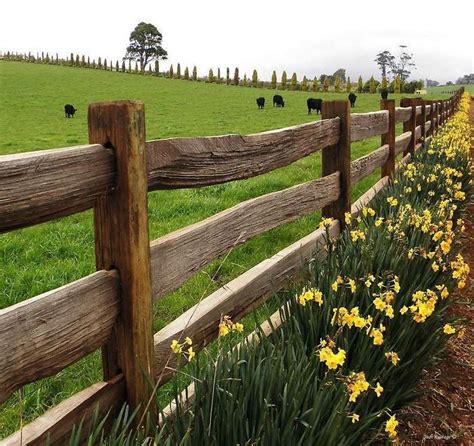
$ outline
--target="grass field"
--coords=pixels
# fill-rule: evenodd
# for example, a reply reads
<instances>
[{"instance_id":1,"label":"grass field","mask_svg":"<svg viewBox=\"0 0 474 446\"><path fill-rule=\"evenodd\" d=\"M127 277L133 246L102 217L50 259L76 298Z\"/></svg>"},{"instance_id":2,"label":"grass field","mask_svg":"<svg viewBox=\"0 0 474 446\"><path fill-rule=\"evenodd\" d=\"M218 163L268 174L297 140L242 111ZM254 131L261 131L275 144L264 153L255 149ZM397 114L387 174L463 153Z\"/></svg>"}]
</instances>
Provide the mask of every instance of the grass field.
<instances>
[{"instance_id":1,"label":"grass field","mask_svg":"<svg viewBox=\"0 0 474 446\"><path fill-rule=\"evenodd\" d=\"M474 85L470 84L472 85L456 85L431 87L428 88L428 94L432 95L441 94L439 93L454 91L461 87L464 87L466 92L469 92L473 97L474 93Z\"/></svg>"},{"instance_id":2,"label":"grass field","mask_svg":"<svg viewBox=\"0 0 474 446\"><path fill-rule=\"evenodd\" d=\"M306 99L311 96L326 99L345 99L348 95L301 92L284 92L286 107L281 109L268 106L275 91L167 79L93 70L0 61L0 155L87 143L87 107L90 102L120 99L142 100L145 104L147 139L181 136L212 135L227 133L252 133L311 121L317 118L306 114ZM90 211L53 222L0 235L0 309L87 275L94 271L92 216ZM202 219L244 200L290 186L320 176L320 156L315 154L289 166L253 179L193 190L161 191L149 194L150 235L152 239ZM232 252L223 265L217 260L174 293L161 300L155 307L155 330L159 329L197 301L244 271L315 229L319 218L317 213L271 231L246 243ZM95 353L51 378L27 386L0 407L0 439L19 428L21 419L26 422L42 413L48 408L102 378L99 354ZM360 94L353 112L379 110L379 95ZM353 160L381 145L379 137L352 145ZM367 189L378 178L378 172L352 188L354 199ZM64 119L63 108L66 103L74 104L78 111L74 119ZM258 111L254 100L257 96L266 96L267 108ZM210 280L220 265L219 276ZM246 322L249 327L254 320L250 316Z\"/></svg>"}]
</instances>

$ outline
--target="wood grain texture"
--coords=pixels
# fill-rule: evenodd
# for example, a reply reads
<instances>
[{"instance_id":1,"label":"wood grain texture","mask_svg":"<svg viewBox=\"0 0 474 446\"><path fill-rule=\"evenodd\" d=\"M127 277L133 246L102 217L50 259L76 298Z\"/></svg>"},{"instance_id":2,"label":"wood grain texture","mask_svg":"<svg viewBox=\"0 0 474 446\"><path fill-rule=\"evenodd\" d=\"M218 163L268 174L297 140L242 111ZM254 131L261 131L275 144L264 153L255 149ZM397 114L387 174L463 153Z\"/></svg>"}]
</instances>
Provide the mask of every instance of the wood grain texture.
<instances>
[{"instance_id":1,"label":"wood grain texture","mask_svg":"<svg viewBox=\"0 0 474 446\"><path fill-rule=\"evenodd\" d=\"M431 106L431 101L425 101L426 103L426 107L425 107L427 115L429 115L431 112L432 107Z\"/></svg>"},{"instance_id":2,"label":"wood grain texture","mask_svg":"<svg viewBox=\"0 0 474 446\"><path fill-rule=\"evenodd\" d=\"M114 157L112 152L98 145L88 145L61 149L49 150L18 154L0 156L0 232L41 223L52 219L69 215L91 208L96 198L105 193L113 186L115 176Z\"/></svg>"},{"instance_id":3,"label":"wood grain texture","mask_svg":"<svg viewBox=\"0 0 474 446\"><path fill-rule=\"evenodd\" d=\"M422 106L420 105L417 105L416 108L416 116L418 116L422 114ZM419 98L415 98L415 99L417 103L417 104L422 100Z\"/></svg>"},{"instance_id":4,"label":"wood grain texture","mask_svg":"<svg viewBox=\"0 0 474 446\"><path fill-rule=\"evenodd\" d=\"M415 139L417 143L420 138L421 138L422 134L422 126L420 125L415 128Z\"/></svg>"},{"instance_id":5,"label":"wood grain texture","mask_svg":"<svg viewBox=\"0 0 474 446\"><path fill-rule=\"evenodd\" d=\"M321 162L322 166L322 175L326 176L336 172L340 172L340 195L338 200L330 205L324 207L322 211L322 216L332 218L339 221L342 229L345 225L344 213L350 211L351 200L351 115L348 101L323 101L321 113L323 119L330 119L338 117L340 121L340 136L338 142L334 146L323 149Z\"/></svg>"},{"instance_id":6,"label":"wood grain texture","mask_svg":"<svg viewBox=\"0 0 474 446\"><path fill-rule=\"evenodd\" d=\"M223 315L228 315L236 322L259 306L267 299L282 288L290 281L296 280L299 274L303 271L305 263L313 254L319 252L325 241L325 230L317 230L255 266L213 293L155 334L155 351L157 380L161 386L172 376L169 368L177 368L177 356L170 351L171 340L182 339L188 335L193 341L193 349L199 351L217 337L219 323ZM329 228L330 237L334 237L339 234L339 221L333 221ZM185 364L181 362L179 367Z\"/></svg>"},{"instance_id":7,"label":"wood grain texture","mask_svg":"<svg viewBox=\"0 0 474 446\"><path fill-rule=\"evenodd\" d=\"M395 119L397 123L401 122L405 122L409 120L411 116L411 107L396 107L395 112Z\"/></svg>"},{"instance_id":8,"label":"wood grain texture","mask_svg":"<svg viewBox=\"0 0 474 446\"><path fill-rule=\"evenodd\" d=\"M351 141L353 142L369 138L373 136L379 135L387 132L389 119L387 111L383 110L382 111L363 113L355 113L351 114Z\"/></svg>"},{"instance_id":9,"label":"wood grain texture","mask_svg":"<svg viewBox=\"0 0 474 446\"><path fill-rule=\"evenodd\" d=\"M105 344L111 335L113 326L117 318L119 310L119 287L117 272L100 271L82 279L6 308L0 311L0 402L5 401L11 393L25 384L53 375Z\"/></svg>"},{"instance_id":10,"label":"wood grain texture","mask_svg":"<svg viewBox=\"0 0 474 446\"><path fill-rule=\"evenodd\" d=\"M152 308L152 297L149 250L147 187L147 177L145 151L145 117L143 103L131 101L112 102L91 104L88 111L89 142L113 147L117 168L117 184L112 192L97 199L94 214L96 269L118 269L120 277L120 315L114 329L114 335L103 351L104 379L109 379L121 373L125 376L127 392L127 401L133 411L141 405L142 410L151 395L150 380L154 375Z\"/></svg>"},{"instance_id":11,"label":"wood grain texture","mask_svg":"<svg viewBox=\"0 0 474 446\"><path fill-rule=\"evenodd\" d=\"M339 120L335 118L246 136L238 135L228 135L212 137L179 138L150 141L146 142L149 190L159 189L200 187L253 177L290 164L297 160L336 143L339 138Z\"/></svg>"},{"instance_id":12,"label":"wood grain texture","mask_svg":"<svg viewBox=\"0 0 474 446\"><path fill-rule=\"evenodd\" d=\"M120 409L121 403L125 398L125 382L121 374L109 382L98 382L65 400L45 413L10 436L0 442L0 446L43 446L47 444L51 446L63 446L68 444L73 427L79 425L82 420L83 426L81 440L85 440L96 410L98 411L99 419L101 419L110 411L109 418L113 419Z\"/></svg>"},{"instance_id":13,"label":"wood grain texture","mask_svg":"<svg viewBox=\"0 0 474 446\"><path fill-rule=\"evenodd\" d=\"M388 152L387 157L385 161L382 166L381 173L382 178L386 176L392 177L394 175L395 163L395 145L396 141L395 130L396 119L395 104L395 100L385 100L380 100L380 108L386 110L389 115L388 128L387 132L381 135L381 146L388 145Z\"/></svg>"},{"instance_id":14,"label":"wood grain texture","mask_svg":"<svg viewBox=\"0 0 474 446\"><path fill-rule=\"evenodd\" d=\"M411 132L408 131L403 133L395 138L395 155L397 155L401 152L405 150L410 142L411 138Z\"/></svg>"},{"instance_id":15,"label":"wood grain texture","mask_svg":"<svg viewBox=\"0 0 474 446\"><path fill-rule=\"evenodd\" d=\"M338 172L322 178L246 201L197 223L169 234L152 242L150 248L153 294L155 299L176 289L194 274L219 256L226 254L231 248L271 229L316 211L338 199L340 191Z\"/></svg>"},{"instance_id":16,"label":"wood grain texture","mask_svg":"<svg viewBox=\"0 0 474 446\"><path fill-rule=\"evenodd\" d=\"M374 151L356 160L351 163L351 183L355 183L359 181L369 175L373 172L379 167L380 167L387 161L389 153L389 145L385 145L380 147Z\"/></svg>"}]
</instances>

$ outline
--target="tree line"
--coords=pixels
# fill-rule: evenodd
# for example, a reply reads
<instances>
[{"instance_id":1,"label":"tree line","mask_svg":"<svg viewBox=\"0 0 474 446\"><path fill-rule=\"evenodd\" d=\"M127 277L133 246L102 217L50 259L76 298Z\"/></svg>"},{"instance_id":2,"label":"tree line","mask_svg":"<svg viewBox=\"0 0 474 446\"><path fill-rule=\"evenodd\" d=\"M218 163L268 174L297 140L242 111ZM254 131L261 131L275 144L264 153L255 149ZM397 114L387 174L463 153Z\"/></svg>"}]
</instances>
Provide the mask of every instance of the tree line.
<instances>
[{"instance_id":1,"label":"tree line","mask_svg":"<svg viewBox=\"0 0 474 446\"><path fill-rule=\"evenodd\" d=\"M322 92L342 92L375 93L385 88L391 93L413 93L418 89L424 88L423 81L402 81L398 75L391 83L385 78L379 81L372 77L364 82L361 75L356 82L352 82L350 78L345 76L345 69L339 69L332 75L322 74L311 79L306 76L299 80L295 72L289 77L285 70L278 78L276 71L272 72L271 81L264 81L259 78L256 68L250 77L245 73L242 78L238 66L232 72L228 66L223 73L219 67L216 72L211 68L206 76L199 76L196 66L183 68L179 62L175 67L172 63L168 70L160 71L160 61L155 59L154 64L148 64L148 69L143 69L138 61L126 60L119 61L100 57L96 60L86 56L72 53L66 58L59 57L57 53L53 56L46 52L31 54L7 52L0 57L4 60L17 61L32 63L58 65L82 68L97 69L134 74L157 76L173 79L178 79L256 88L268 88L278 90Z\"/></svg>"}]
</instances>

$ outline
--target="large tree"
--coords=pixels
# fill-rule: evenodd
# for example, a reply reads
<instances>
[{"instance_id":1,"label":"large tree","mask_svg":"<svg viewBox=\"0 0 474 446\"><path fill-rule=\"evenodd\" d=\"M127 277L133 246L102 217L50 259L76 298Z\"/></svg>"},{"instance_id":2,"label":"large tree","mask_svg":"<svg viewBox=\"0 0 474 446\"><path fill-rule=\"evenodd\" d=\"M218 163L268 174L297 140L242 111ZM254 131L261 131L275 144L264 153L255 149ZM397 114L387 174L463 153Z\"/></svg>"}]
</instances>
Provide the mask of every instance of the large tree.
<instances>
[{"instance_id":1,"label":"large tree","mask_svg":"<svg viewBox=\"0 0 474 446\"><path fill-rule=\"evenodd\" d=\"M391 72L394 77L399 76L403 83L410 75L412 69L416 69L415 63L412 60L414 55L406 51L407 45L399 45L400 50L400 54L398 58L394 57L390 64L390 68Z\"/></svg>"},{"instance_id":2,"label":"large tree","mask_svg":"<svg viewBox=\"0 0 474 446\"><path fill-rule=\"evenodd\" d=\"M135 27L130 36L130 43L126 50L126 54L124 59L139 61L142 72L148 63L154 60L167 59L167 51L161 46L162 40L162 35L154 25L142 22Z\"/></svg>"},{"instance_id":3,"label":"large tree","mask_svg":"<svg viewBox=\"0 0 474 446\"><path fill-rule=\"evenodd\" d=\"M377 64L379 67L381 71L382 78L386 78L390 68L395 60L395 58L389 51L385 50L376 55L376 59L374 60Z\"/></svg>"}]
</instances>

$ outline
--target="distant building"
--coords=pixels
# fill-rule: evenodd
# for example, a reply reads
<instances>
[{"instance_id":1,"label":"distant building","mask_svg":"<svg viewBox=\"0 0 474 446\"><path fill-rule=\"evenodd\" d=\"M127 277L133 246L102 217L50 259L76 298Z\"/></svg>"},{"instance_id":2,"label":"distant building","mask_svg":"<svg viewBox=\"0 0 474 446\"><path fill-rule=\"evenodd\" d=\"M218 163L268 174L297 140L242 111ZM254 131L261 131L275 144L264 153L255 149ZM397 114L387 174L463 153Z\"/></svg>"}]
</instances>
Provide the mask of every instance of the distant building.
<instances>
[{"instance_id":1,"label":"distant building","mask_svg":"<svg viewBox=\"0 0 474 446\"><path fill-rule=\"evenodd\" d=\"M417 90L416 89L415 94L420 95L425 95L427 94L427 90L425 89L419 89L421 90Z\"/></svg>"}]
</instances>

